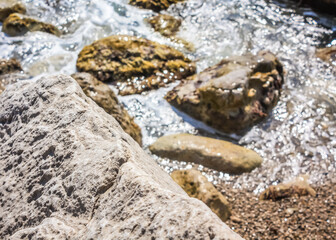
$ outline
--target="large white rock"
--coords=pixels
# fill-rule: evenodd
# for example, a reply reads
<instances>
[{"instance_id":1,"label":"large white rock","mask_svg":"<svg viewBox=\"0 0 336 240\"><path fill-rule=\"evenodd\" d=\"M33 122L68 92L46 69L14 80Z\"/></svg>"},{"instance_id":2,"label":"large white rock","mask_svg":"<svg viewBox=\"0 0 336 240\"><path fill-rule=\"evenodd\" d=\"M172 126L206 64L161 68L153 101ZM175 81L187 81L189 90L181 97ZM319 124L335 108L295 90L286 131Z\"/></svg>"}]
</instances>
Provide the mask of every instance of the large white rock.
<instances>
[{"instance_id":1,"label":"large white rock","mask_svg":"<svg viewBox=\"0 0 336 240\"><path fill-rule=\"evenodd\" d=\"M241 239L200 201L189 197L139 146L129 135L125 134L115 119L108 114L84 94L76 81L66 76L61 75L41 79L34 83L22 83L11 85L0 96L0 239L146 239Z\"/></svg>"}]
</instances>

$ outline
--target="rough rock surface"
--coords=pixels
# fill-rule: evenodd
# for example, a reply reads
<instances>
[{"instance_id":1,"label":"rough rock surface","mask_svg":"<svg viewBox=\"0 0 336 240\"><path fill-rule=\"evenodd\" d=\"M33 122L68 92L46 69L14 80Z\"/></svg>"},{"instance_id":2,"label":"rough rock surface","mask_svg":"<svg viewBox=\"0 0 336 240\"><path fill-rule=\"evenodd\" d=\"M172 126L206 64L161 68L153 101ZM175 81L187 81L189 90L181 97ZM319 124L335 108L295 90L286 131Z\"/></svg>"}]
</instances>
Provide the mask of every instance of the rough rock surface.
<instances>
[{"instance_id":1,"label":"rough rock surface","mask_svg":"<svg viewBox=\"0 0 336 240\"><path fill-rule=\"evenodd\" d=\"M30 32L39 31L48 33L53 34L57 36L61 35L60 31L54 26L51 24L45 23L33 18L22 15L21 14L13 13L7 18L6 19L3 24L2 31L4 32L10 36L20 36L30 31Z\"/></svg>"},{"instance_id":2,"label":"rough rock surface","mask_svg":"<svg viewBox=\"0 0 336 240\"><path fill-rule=\"evenodd\" d=\"M15 82L16 80L16 78L12 74L20 71L22 71L21 64L15 59L10 59L8 60L4 59L0 59L0 94L4 91L5 87L10 84Z\"/></svg>"},{"instance_id":3,"label":"rough rock surface","mask_svg":"<svg viewBox=\"0 0 336 240\"><path fill-rule=\"evenodd\" d=\"M179 2L183 2L185 0L130 0L130 4L142 8L146 9L150 9L154 11L159 12L162 10L164 10L168 9L170 5L175 4Z\"/></svg>"},{"instance_id":4,"label":"rough rock surface","mask_svg":"<svg viewBox=\"0 0 336 240\"><path fill-rule=\"evenodd\" d=\"M316 54L318 58L322 59L323 61L328 62L331 64L333 64L335 69L336 69L336 46L331 46L333 47L322 48L317 50Z\"/></svg>"},{"instance_id":5,"label":"rough rock surface","mask_svg":"<svg viewBox=\"0 0 336 240\"><path fill-rule=\"evenodd\" d=\"M118 82L117 87L119 90L119 94L124 95L139 93L148 90L164 86L168 83L187 77L195 73L195 65L180 52L168 46L162 45L146 39L122 35L112 36L97 41L90 45L83 48L78 57L77 64L77 70L84 72L88 72L94 75L98 80L105 81L111 81Z\"/></svg>"},{"instance_id":6,"label":"rough rock surface","mask_svg":"<svg viewBox=\"0 0 336 240\"><path fill-rule=\"evenodd\" d=\"M197 163L210 168L227 173L238 174L245 172L249 172L262 164L262 158L257 153L253 151L226 141L220 140L188 134L175 134L173 135L163 136L150 146L149 150L153 153L159 156L181 161Z\"/></svg>"},{"instance_id":7,"label":"rough rock surface","mask_svg":"<svg viewBox=\"0 0 336 240\"><path fill-rule=\"evenodd\" d=\"M186 193L191 197L197 198L205 203L222 221L226 221L230 217L231 213L231 208L227 200L213 185L213 184L208 181L206 177L202 175L202 173L194 169L189 170L179 170L172 172L171 176L175 182L179 184Z\"/></svg>"},{"instance_id":8,"label":"rough rock surface","mask_svg":"<svg viewBox=\"0 0 336 240\"><path fill-rule=\"evenodd\" d=\"M26 9L24 5L18 1L14 0L0 0L0 22L3 22L10 14L15 13L19 13L24 14L26 11Z\"/></svg>"},{"instance_id":9,"label":"rough rock surface","mask_svg":"<svg viewBox=\"0 0 336 240\"><path fill-rule=\"evenodd\" d=\"M71 75L78 83L81 87L85 94L93 100L108 113L114 117L118 122L123 129L128 134L142 146L142 136L140 127L134 122L133 118L131 118L126 110L123 106L118 100L114 93L107 84L103 83L99 81L94 77L90 74L86 73L76 73Z\"/></svg>"},{"instance_id":10,"label":"rough rock surface","mask_svg":"<svg viewBox=\"0 0 336 240\"><path fill-rule=\"evenodd\" d=\"M117 121L85 95L74 79L67 76L60 75L41 79L36 82L12 84L0 97L0 239L144 239L165 237L175 239L242 239L234 233L201 201L189 197L139 146L129 135L124 133Z\"/></svg>"},{"instance_id":11,"label":"rough rock surface","mask_svg":"<svg viewBox=\"0 0 336 240\"><path fill-rule=\"evenodd\" d=\"M175 35L181 25L181 19L176 18L172 16L165 14L159 14L159 15L148 18L147 21L155 31L159 32L162 35L168 37Z\"/></svg>"},{"instance_id":12,"label":"rough rock surface","mask_svg":"<svg viewBox=\"0 0 336 240\"><path fill-rule=\"evenodd\" d=\"M280 90L283 83L283 69L282 65L274 55L269 52L263 51L256 56L250 55L225 59L216 65L208 68L199 74L181 82L180 84L167 94L165 98L174 106L206 124L226 133L242 133L250 127L264 119L276 104L280 95Z\"/></svg>"},{"instance_id":13,"label":"rough rock surface","mask_svg":"<svg viewBox=\"0 0 336 240\"><path fill-rule=\"evenodd\" d=\"M294 196L301 196L308 195L315 196L316 194L315 189L311 188L307 180L308 180L308 176L303 175L305 176L300 176L294 180L287 183L282 183L275 186L271 186L261 193L259 199L262 200L277 200Z\"/></svg>"}]
</instances>

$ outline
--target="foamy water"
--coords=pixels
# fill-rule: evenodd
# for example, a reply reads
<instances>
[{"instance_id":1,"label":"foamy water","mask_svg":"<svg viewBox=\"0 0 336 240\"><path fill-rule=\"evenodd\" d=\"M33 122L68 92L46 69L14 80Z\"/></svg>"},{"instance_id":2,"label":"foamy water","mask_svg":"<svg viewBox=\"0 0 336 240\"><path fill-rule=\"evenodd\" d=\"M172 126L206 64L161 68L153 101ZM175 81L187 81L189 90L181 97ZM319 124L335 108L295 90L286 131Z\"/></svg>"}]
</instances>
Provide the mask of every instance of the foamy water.
<instances>
[{"instance_id":1,"label":"foamy water","mask_svg":"<svg viewBox=\"0 0 336 240\"><path fill-rule=\"evenodd\" d=\"M234 183L236 187L248 187L258 192L268 185L292 178L302 173L310 175L312 183L321 183L326 179L335 178L336 174L336 74L330 66L315 57L316 47L328 44L336 44L336 19L326 15L317 14L310 10L264 0L189 0L169 8L167 13L182 18L183 22L178 36L192 43L195 47L195 52L190 52L181 44L175 43L155 32L142 20L155 14L151 11L141 9L128 5L127 0L94 0L90 1L78 0L25 0L29 15L34 16L58 26L65 34L60 38L40 32L29 33L22 37L11 38L0 32L0 57L5 58L14 57L20 60L26 72L34 77L58 73L71 74L76 71L75 64L79 51L85 46L100 38L116 34L125 34L139 36L175 47L197 62L198 72L216 63L223 58L250 52L255 53L265 48L276 54L286 69L285 83L280 101L266 121L254 127L245 136L235 136L234 141L258 152L264 159L263 166L250 173L235 177L220 173L207 171L208 177L215 182L221 181ZM145 148L162 135L183 132L198 133L203 126L173 109L163 98L166 92L173 86L141 95L126 96L120 98L142 129ZM167 170L190 167L190 165L162 159L156 159ZM220 138L225 137L206 128L200 132Z\"/></svg>"}]
</instances>

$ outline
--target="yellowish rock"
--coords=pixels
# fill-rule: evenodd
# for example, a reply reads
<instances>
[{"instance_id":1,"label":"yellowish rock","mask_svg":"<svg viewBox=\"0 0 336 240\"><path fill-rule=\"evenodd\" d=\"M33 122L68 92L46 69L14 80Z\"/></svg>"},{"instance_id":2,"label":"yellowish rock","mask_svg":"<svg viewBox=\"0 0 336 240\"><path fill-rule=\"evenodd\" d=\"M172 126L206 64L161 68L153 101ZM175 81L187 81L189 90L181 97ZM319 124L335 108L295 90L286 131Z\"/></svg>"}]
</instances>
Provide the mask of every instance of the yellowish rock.
<instances>
[{"instance_id":1,"label":"yellowish rock","mask_svg":"<svg viewBox=\"0 0 336 240\"><path fill-rule=\"evenodd\" d=\"M129 4L142 8L146 9L150 9L154 11L159 12L162 10L164 10L168 9L170 5L180 2L185 1L183 0L130 0Z\"/></svg>"},{"instance_id":2,"label":"yellowish rock","mask_svg":"<svg viewBox=\"0 0 336 240\"><path fill-rule=\"evenodd\" d=\"M14 13L18 13L22 14L26 13L26 9L24 5L18 1L14 0L0 0L0 22L3 22L10 14Z\"/></svg>"},{"instance_id":3,"label":"yellowish rock","mask_svg":"<svg viewBox=\"0 0 336 240\"><path fill-rule=\"evenodd\" d=\"M196 170L192 169L193 170L181 170L175 171L170 175L176 183L180 185L185 192L191 197L197 198L205 203L222 221L226 221L230 217L231 213L231 208L229 203L225 197L213 186L213 184L208 181L206 177L202 175L202 173Z\"/></svg>"},{"instance_id":4,"label":"yellowish rock","mask_svg":"<svg viewBox=\"0 0 336 240\"><path fill-rule=\"evenodd\" d=\"M153 153L161 157L164 157L180 161L192 162L223 172L233 174L240 174L245 172L249 172L262 164L262 158L257 153L253 151L226 141L220 140L188 134L175 134L161 137L148 148Z\"/></svg>"},{"instance_id":5,"label":"yellowish rock","mask_svg":"<svg viewBox=\"0 0 336 240\"><path fill-rule=\"evenodd\" d=\"M3 24L2 31L4 32L10 36L20 36L30 31L30 32L39 31L49 33L60 37L61 33L56 27L51 24L45 23L35 19L20 14L14 13L7 18L6 19Z\"/></svg>"},{"instance_id":6,"label":"yellowish rock","mask_svg":"<svg viewBox=\"0 0 336 240\"><path fill-rule=\"evenodd\" d=\"M110 81L115 83L120 95L124 95L135 94L165 86L171 82L185 78L195 73L196 69L195 64L181 53L173 48L142 38L138 38L133 36L119 35L115 35L99 40L83 48L78 57L77 62L77 69L82 72L88 72L95 76L99 81Z\"/></svg>"},{"instance_id":7,"label":"yellowish rock","mask_svg":"<svg viewBox=\"0 0 336 240\"><path fill-rule=\"evenodd\" d=\"M262 200L274 200L272 201L278 200L283 198L287 198L291 197L309 195L314 196L316 195L316 191L309 185L308 180L308 176L306 175L302 175L300 176L294 180L287 183L282 183L275 186L271 186L263 192L260 195L259 199Z\"/></svg>"}]
</instances>

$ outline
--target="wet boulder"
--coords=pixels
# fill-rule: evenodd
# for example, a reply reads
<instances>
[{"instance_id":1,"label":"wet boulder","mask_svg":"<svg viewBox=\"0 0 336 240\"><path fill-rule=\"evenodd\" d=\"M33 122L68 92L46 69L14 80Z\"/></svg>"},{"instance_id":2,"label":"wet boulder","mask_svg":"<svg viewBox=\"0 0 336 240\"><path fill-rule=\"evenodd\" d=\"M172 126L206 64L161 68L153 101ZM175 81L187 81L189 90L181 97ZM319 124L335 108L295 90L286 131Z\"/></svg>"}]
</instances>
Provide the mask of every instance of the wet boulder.
<instances>
[{"instance_id":1,"label":"wet boulder","mask_svg":"<svg viewBox=\"0 0 336 240\"><path fill-rule=\"evenodd\" d=\"M304 175L301 175L294 180L286 183L282 183L274 186L270 186L270 187L260 194L259 199L262 200L272 200L274 201L279 200L284 198L295 197L303 196L308 195L314 196L316 195L316 191L309 185L308 180L308 176Z\"/></svg>"},{"instance_id":2,"label":"wet boulder","mask_svg":"<svg viewBox=\"0 0 336 240\"><path fill-rule=\"evenodd\" d=\"M4 59L0 59L0 94L4 91L6 86L15 82L16 80L15 74L16 74L23 70L22 69L21 64L15 59L10 59L8 60Z\"/></svg>"},{"instance_id":3,"label":"wet boulder","mask_svg":"<svg viewBox=\"0 0 336 240\"><path fill-rule=\"evenodd\" d=\"M183 81L165 96L166 100L175 107L180 110L216 129L226 133L242 133L252 126L266 118L273 107L277 104L280 94L280 90L284 81L282 64L278 60L272 53L265 51L261 51L257 56L249 55L228 58L213 66L206 69L201 73Z\"/></svg>"},{"instance_id":4,"label":"wet boulder","mask_svg":"<svg viewBox=\"0 0 336 240\"><path fill-rule=\"evenodd\" d=\"M168 239L222 239L231 240L242 239L226 225L202 202L187 195L141 148L129 135L124 132L116 120L86 96L75 80L69 76L57 75L42 78L36 81L16 83L10 86L0 97L0 211L1 215L0 228L0 239L159 239L164 236Z\"/></svg>"},{"instance_id":5,"label":"wet boulder","mask_svg":"<svg viewBox=\"0 0 336 240\"><path fill-rule=\"evenodd\" d=\"M336 70L336 46L330 46L332 47L322 48L317 50L316 52L316 56L322 60L329 63L333 65Z\"/></svg>"},{"instance_id":6,"label":"wet boulder","mask_svg":"<svg viewBox=\"0 0 336 240\"><path fill-rule=\"evenodd\" d=\"M195 64L193 63L180 52L172 48L146 39L129 36L118 35L108 37L97 41L90 45L83 48L78 57L77 64L77 69L82 72L88 72L95 76L98 80L114 82L119 91L119 95L125 95L141 93L147 90L155 89L164 86L168 83L185 78L195 73Z\"/></svg>"},{"instance_id":7,"label":"wet boulder","mask_svg":"<svg viewBox=\"0 0 336 240\"><path fill-rule=\"evenodd\" d=\"M262 164L262 158L257 153L253 151L226 141L206 137L196 136L189 134L175 134L173 135L163 136L150 146L149 149L153 154L175 160L196 163L212 169L226 173L235 174L240 174L245 172L249 172Z\"/></svg>"},{"instance_id":8,"label":"wet boulder","mask_svg":"<svg viewBox=\"0 0 336 240\"><path fill-rule=\"evenodd\" d=\"M19 14L15 13L9 16L4 22L2 27L2 31L10 36L20 36L26 34L27 32L31 32L38 31L49 33L60 37L61 33L54 25L47 23L42 22L36 19Z\"/></svg>"},{"instance_id":9,"label":"wet boulder","mask_svg":"<svg viewBox=\"0 0 336 240\"><path fill-rule=\"evenodd\" d=\"M336 0L300 0L296 0L294 1L299 2L300 5L305 4L309 5L310 6L314 9L336 16Z\"/></svg>"},{"instance_id":10,"label":"wet boulder","mask_svg":"<svg viewBox=\"0 0 336 240\"><path fill-rule=\"evenodd\" d=\"M202 173L196 170L193 169L189 170L180 170L172 172L171 176L176 183L181 186L184 191L191 197L196 198L204 202L222 221L227 221L231 214L231 208L229 203L225 197L213 186L213 184L208 181L206 177L202 175Z\"/></svg>"},{"instance_id":11,"label":"wet boulder","mask_svg":"<svg viewBox=\"0 0 336 240\"><path fill-rule=\"evenodd\" d=\"M181 19L176 18L172 16L165 14L159 14L159 15L151 17L147 19L146 20L154 30L158 32L162 35L166 37L169 37L175 35L181 25L182 22Z\"/></svg>"},{"instance_id":12,"label":"wet boulder","mask_svg":"<svg viewBox=\"0 0 336 240\"><path fill-rule=\"evenodd\" d=\"M90 74L86 73L76 73L71 75L78 83L81 87L85 94L93 100L108 113L114 117L123 129L128 134L142 146L142 136L140 127L135 123L132 117L130 117L127 111L119 101L114 93L107 84L99 81L94 77Z\"/></svg>"},{"instance_id":13,"label":"wet boulder","mask_svg":"<svg viewBox=\"0 0 336 240\"><path fill-rule=\"evenodd\" d=\"M175 4L179 2L183 2L185 0L130 0L130 4L138 7L146 9L150 9L156 12L160 12L161 10L165 10L169 8L170 5Z\"/></svg>"},{"instance_id":14,"label":"wet boulder","mask_svg":"<svg viewBox=\"0 0 336 240\"><path fill-rule=\"evenodd\" d=\"M26 13L26 9L24 5L20 2L15 0L0 0L0 22L3 22L10 14L15 13L25 14Z\"/></svg>"}]
</instances>

